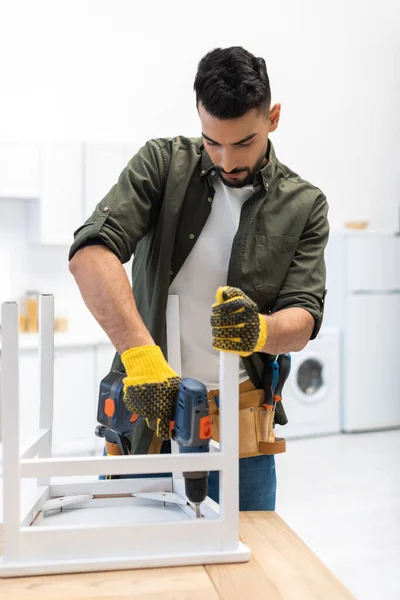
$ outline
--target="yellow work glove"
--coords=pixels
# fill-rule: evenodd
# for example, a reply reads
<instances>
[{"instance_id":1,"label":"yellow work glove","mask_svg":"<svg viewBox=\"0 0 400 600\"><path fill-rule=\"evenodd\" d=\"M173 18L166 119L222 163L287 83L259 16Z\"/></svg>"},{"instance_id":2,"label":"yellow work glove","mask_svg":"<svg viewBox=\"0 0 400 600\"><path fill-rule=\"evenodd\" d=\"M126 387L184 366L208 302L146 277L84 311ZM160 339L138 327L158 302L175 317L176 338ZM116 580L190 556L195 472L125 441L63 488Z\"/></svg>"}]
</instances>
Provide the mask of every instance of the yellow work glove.
<instances>
[{"instance_id":1,"label":"yellow work glove","mask_svg":"<svg viewBox=\"0 0 400 600\"><path fill-rule=\"evenodd\" d=\"M217 350L237 353L244 357L261 350L264 346L267 338L267 329L264 317L258 311L257 304L238 288L226 286L218 288L216 295L216 303L212 305L212 312L211 321L213 341L213 347Z\"/></svg>"},{"instance_id":2,"label":"yellow work glove","mask_svg":"<svg viewBox=\"0 0 400 600\"><path fill-rule=\"evenodd\" d=\"M124 401L127 409L145 419L149 427L155 431L157 436L163 439L170 439L170 423L172 419L172 410L177 394L181 379L169 365L165 359L159 346L141 346L127 350L121 356L127 375L123 380L124 386Z\"/></svg>"}]
</instances>

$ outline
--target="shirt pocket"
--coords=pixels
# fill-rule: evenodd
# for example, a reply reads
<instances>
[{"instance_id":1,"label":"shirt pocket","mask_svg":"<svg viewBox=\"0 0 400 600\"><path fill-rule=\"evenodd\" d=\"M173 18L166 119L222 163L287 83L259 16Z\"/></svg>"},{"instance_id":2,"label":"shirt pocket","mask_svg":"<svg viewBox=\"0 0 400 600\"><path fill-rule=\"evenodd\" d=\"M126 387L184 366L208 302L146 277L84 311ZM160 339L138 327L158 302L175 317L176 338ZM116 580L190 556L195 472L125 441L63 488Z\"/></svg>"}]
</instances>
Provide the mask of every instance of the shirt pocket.
<instances>
[{"instance_id":1,"label":"shirt pocket","mask_svg":"<svg viewBox=\"0 0 400 600\"><path fill-rule=\"evenodd\" d=\"M255 290L265 293L270 293L276 295L285 280L299 243L299 238L287 236L263 235L256 235L255 260L255 267L253 283Z\"/></svg>"}]
</instances>

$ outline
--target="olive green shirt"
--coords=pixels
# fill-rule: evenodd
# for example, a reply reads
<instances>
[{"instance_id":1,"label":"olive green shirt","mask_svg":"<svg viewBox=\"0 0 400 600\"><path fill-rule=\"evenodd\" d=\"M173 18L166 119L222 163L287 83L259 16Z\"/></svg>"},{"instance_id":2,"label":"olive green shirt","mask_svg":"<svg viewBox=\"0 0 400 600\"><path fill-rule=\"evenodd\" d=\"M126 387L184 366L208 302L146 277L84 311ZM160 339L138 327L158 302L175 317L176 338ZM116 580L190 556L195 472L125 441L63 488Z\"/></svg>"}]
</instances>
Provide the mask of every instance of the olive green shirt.
<instances>
[{"instance_id":1,"label":"olive green shirt","mask_svg":"<svg viewBox=\"0 0 400 600\"><path fill-rule=\"evenodd\" d=\"M198 239L213 206L214 183L218 175L202 143L202 138L190 139L181 136L170 139L155 139L148 141L129 162L116 183L87 220L75 233L69 257L85 244L104 243L125 264L134 253L132 272L132 287L138 309L155 342L166 352L166 310L169 287ZM317 188L297 175L276 158L273 146L269 141L267 153L268 164L254 176L254 193L243 205L238 229L233 242L227 280L220 283L240 288L256 302L261 313L268 314L290 307L302 307L316 319L312 337L316 337L322 322L325 287L324 249L328 240L329 228L327 217L328 205L324 194ZM264 358L255 354L244 362L249 375L255 384L260 386L261 366ZM117 357L113 367L124 369Z\"/></svg>"}]
</instances>

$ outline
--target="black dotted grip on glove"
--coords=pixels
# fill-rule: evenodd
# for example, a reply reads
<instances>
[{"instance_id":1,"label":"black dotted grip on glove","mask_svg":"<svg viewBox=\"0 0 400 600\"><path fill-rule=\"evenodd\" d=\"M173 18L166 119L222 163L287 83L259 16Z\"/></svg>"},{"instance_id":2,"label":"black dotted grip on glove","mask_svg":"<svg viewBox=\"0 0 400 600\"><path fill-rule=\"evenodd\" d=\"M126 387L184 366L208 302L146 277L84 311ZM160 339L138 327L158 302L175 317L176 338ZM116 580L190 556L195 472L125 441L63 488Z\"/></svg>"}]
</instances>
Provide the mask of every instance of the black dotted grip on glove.
<instances>
[{"instance_id":1,"label":"black dotted grip on glove","mask_svg":"<svg viewBox=\"0 0 400 600\"><path fill-rule=\"evenodd\" d=\"M247 355L252 353L259 342L260 334L260 319L257 304L246 295L238 288L226 287L219 295L223 302L213 304L212 311L211 321L213 341L213 347L218 350L236 352L240 354Z\"/></svg>"},{"instance_id":2,"label":"black dotted grip on glove","mask_svg":"<svg viewBox=\"0 0 400 600\"><path fill-rule=\"evenodd\" d=\"M173 405L176 399L181 379L178 377L173 377L161 382L137 385L128 385L125 391L124 400L125 404L129 411L137 414L146 419L150 428L156 431L157 436L165 440L170 438L170 423L172 419L172 413Z\"/></svg>"}]
</instances>

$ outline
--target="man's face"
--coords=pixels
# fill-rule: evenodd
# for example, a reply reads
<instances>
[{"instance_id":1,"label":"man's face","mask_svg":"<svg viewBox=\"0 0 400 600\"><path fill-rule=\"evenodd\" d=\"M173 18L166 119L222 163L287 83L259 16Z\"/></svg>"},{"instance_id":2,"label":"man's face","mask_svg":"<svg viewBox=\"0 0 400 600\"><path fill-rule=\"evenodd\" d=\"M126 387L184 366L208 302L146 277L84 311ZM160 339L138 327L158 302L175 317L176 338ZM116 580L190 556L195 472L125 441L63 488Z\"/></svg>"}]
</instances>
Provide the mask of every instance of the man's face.
<instances>
[{"instance_id":1,"label":"man's face","mask_svg":"<svg viewBox=\"0 0 400 600\"><path fill-rule=\"evenodd\" d=\"M279 121L280 105L275 105L270 111L266 113L253 109L244 115L235 119L223 120L214 117L207 112L201 103L198 104L198 111L202 128L202 133L204 145L223 183L227 186L235 188L240 188L246 185L252 184L255 173L267 164L266 153L269 132L275 130Z\"/></svg>"}]
</instances>

